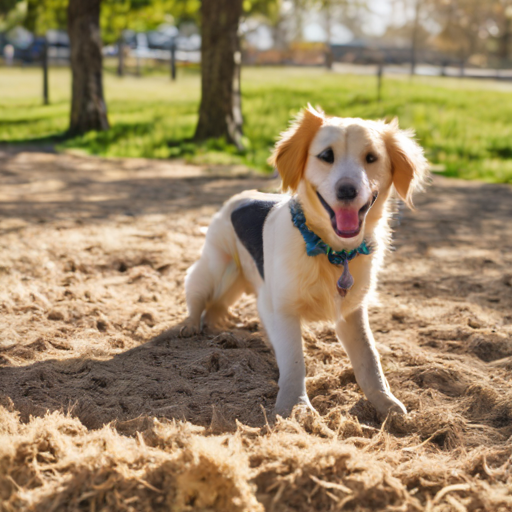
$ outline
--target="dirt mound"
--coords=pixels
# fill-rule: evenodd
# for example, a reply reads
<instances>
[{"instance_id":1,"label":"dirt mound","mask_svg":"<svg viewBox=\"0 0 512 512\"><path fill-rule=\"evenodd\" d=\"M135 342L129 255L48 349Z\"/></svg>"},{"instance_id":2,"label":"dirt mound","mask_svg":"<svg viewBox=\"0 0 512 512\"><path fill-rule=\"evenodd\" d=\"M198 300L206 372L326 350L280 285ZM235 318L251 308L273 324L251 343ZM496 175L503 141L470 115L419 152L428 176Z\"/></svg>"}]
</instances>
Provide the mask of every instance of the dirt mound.
<instances>
[{"instance_id":1,"label":"dirt mound","mask_svg":"<svg viewBox=\"0 0 512 512\"><path fill-rule=\"evenodd\" d=\"M224 199L245 188L274 189L277 183L236 169L207 169L160 161L97 159L55 154L3 152L0 161L0 510L217 510L221 511L398 510L511 511L512 361L512 188L438 179L417 202L417 212L400 211L396 218L395 250L389 254L379 285L379 304L372 307L370 319L392 390L411 412L406 417L390 416L383 425L359 389L346 356L328 325L309 325L304 332L309 394L319 416L297 409L293 418L268 424L277 391L277 368L258 321L253 298L244 296L234 309L234 329L221 333L206 333L184 341L172 330L185 315L183 283L186 268L197 258L209 220Z\"/></svg>"}]
</instances>

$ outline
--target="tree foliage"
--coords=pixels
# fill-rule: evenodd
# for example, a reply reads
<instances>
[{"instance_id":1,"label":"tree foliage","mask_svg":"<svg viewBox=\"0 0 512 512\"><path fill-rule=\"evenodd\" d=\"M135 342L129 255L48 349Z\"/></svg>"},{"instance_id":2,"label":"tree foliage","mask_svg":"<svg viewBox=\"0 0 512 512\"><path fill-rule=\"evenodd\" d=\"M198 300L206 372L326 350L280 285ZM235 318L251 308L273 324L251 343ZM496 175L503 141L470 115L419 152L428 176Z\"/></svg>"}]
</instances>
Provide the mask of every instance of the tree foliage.
<instances>
[{"instance_id":1,"label":"tree foliage","mask_svg":"<svg viewBox=\"0 0 512 512\"><path fill-rule=\"evenodd\" d=\"M0 0L0 15L5 15L9 13L15 6L17 4L18 0Z\"/></svg>"},{"instance_id":2,"label":"tree foliage","mask_svg":"<svg viewBox=\"0 0 512 512\"><path fill-rule=\"evenodd\" d=\"M24 20L26 13L26 6L17 0L0 0L0 31L4 31L8 30L14 26L19 25Z\"/></svg>"},{"instance_id":3,"label":"tree foliage","mask_svg":"<svg viewBox=\"0 0 512 512\"><path fill-rule=\"evenodd\" d=\"M420 10L420 29L422 33L423 45L427 44L454 55L464 60L473 55L494 55L504 59L510 58L512 38L512 0L394 0L394 8L403 12L412 12L417 2ZM412 18L401 27L393 26L388 29L388 34L411 33L413 26Z\"/></svg>"},{"instance_id":4,"label":"tree foliage","mask_svg":"<svg viewBox=\"0 0 512 512\"><path fill-rule=\"evenodd\" d=\"M105 42L112 42L118 39L122 30L129 29L137 31L144 31L154 29L164 22L179 24L185 21L197 21L199 16L200 0L104 0L102 4L101 23L103 37Z\"/></svg>"},{"instance_id":5,"label":"tree foliage","mask_svg":"<svg viewBox=\"0 0 512 512\"><path fill-rule=\"evenodd\" d=\"M43 34L50 29L65 29L67 25L67 10L68 0L25 0L27 7L26 16L24 22L24 26L31 31L39 34Z\"/></svg>"},{"instance_id":6,"label":"tree foliage","mask_svg":"<svg viewBox=\"0 0 512 512\"><path fill-rule=\"evenodd\" d=\"M137 31L144 31L154 29L164 22L179 23L186 21L197 21L199 16L200 0L103 0L101 7L101 22L102 34L104 42L109 43L116 41L119 37L122 30L129 29ZM0 0L0 19L9 17L13 18L15 23L21 23L29 30L36 33L44 33L49 29L65 29L67 25L67 12L68 0Z\"/></svg>"}]
</instances>

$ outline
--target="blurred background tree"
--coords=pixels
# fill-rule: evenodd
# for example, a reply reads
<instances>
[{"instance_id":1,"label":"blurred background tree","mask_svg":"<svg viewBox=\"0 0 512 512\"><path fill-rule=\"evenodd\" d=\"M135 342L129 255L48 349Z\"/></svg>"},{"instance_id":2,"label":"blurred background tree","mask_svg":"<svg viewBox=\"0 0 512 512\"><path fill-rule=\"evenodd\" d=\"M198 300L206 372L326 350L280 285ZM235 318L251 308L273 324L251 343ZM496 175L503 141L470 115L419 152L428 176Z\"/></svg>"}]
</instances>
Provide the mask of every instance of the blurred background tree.
<instances>
[{"instance_id":1,"label":"blurred background tree","mask_svg":"<svg viewBox=\"0 0 512 512\"><path fill-rule=\"evenodd\" d=\"M129 29L139 32L155 29L164 22L179 23L186 21L198 22L199 16L200 0L101 0L100 23L102 40L106 45L117 41L122 30ZM70 0L0 0L0 19L10 16L14 18L12 24L19 23L35 34L43 34L50 29L67 29L68 4Z\"/></svg>"},{"instance_id":2,"label":"blurred background tree","mask_svg":"<svg viewBox=\"0 0 512 512\"><path fill-rule=\"evenodd\" d=\"M23 24L27 29L36 34L45 34L48 29L66 29L67 25L67 12L68 0L27 0L21 4L26 4L26 15Z\"/></svg>"},{"instance_id":3,"label":"blurred background tree","mask_svg":"<svg viewBox=\"0 0 512 512\"><path fill-rule=\"evenodd\" d=\"M242 9L242 0L201 0L201 33L202 37L201 56L201 101L199 111L199 119L195 134L195 140L202 140L222 137L242 150L242 117L240 95L240 74L241 56L240 39L238 31Z\"/></svg>"},{"instance_id":4,"label":"blurred background tree","mask_svg":"<svg viewBox=\"0 0 512 512\"><path fill-rule=\"evenodd\" d=\"M103 39L106 44L116 42L123 30L132 30L136 32L143 32L156 29L163 23L168 23L177 25L187 22L199 23L200 0L103 0L101 11L101 24Z\"/></svg>"},{"instance_id":5,"label":"blurred background tree","mask_svg":"<svg viewBox=\"0 0 512 512\"><path fill-rule=\"evenodd\" d=\"M102 42L100 28L100 8L101 0L69 0L68 11L68 32L71 52L70 61L72 76L72 92L69 134L73 135L82 134L92 130L100 131L109 129L106 105L103 90Z\"/></svg>"},{"instance_id":6,"label":"blurred background tree","mask_svg":"<svg viewBox=\"0 0 512 512\"><path fill-rule=\"evenodd\" d=\"M0 31L8 31L14 26L22 24L26 16L27 7L25 3L18 0L0 0Z\"/></svg>"},{"instance_id":7,"label":"blurred background tree","mask_svg":"<svg viewBox=\"0 0 512 512\"><path fill-rule=\"evenodd\" d=\"M428 47L458 57L462 64L467 63L470 58L476 63L486 64L493 59L509 60L511 56L512 30L512 0L393 0L393 7L397 14L407 14L396 16L397 22L393 22L388 26L385 36L389 41L392 37L405 38L411 41L415 30L418 46L424 49ZM415 24L415 9L417 5L419 9L419 24Z\"/></svg>"},{"instance_id":8,"label":"blurred background tree","mask_svg":"<svg viewBox=\"0 0 512 512\"><path fill-rule=\"evenodd\" d=\"M510 45L512 10L512 2L508 0L489 0L485 1L473 0L459 0L448 2L441 0L429 0L428 8L428 14L439 23L441 29L436 41L441 48L458 52L463 60L477 53L485 53L490 38L492 42L490 50L495 52L500 59L508 59L510 55Z\"/></svg>"}]
</instances>

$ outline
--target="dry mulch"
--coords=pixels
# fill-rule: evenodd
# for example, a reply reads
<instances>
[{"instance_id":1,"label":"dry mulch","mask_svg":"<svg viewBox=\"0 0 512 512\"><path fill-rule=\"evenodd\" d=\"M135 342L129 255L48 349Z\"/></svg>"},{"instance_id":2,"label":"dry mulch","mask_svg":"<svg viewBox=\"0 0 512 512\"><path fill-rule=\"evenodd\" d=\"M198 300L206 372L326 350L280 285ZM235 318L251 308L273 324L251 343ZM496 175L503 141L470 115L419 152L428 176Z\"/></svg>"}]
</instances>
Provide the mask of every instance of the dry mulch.
<instances>
[{"instance_id":1,"label":"dry mulch","mask_svg":"<svg viewBox=\"0 0 512 512\"><path fill-rule=\"evenodd\" d=\"M310 325L303 332L308 368L308 391L319 417L298 408L291 419L267 423L276 398L278 374L273 354L266 344L251 296L245 297L233 308L239 323L229 332L203 334L191 339L179 339L172 330L185 315L183 282L186 269L198 256L210 218L226 198L249 187L275 191L277 182L237 168L202 168L174 162L143 160L108 160L70 155L2 150L0 162L0 510L129 510L307 511L354 510L508 511L512 509L512 187L437 178L416 202L417 212L398 211L394 247L380 276L379 303L372 306L370 319L391 387L410 412L406 417L390 416L383 424L358 388L347 358L328 325Z\"/></svg>"}]
</instances>

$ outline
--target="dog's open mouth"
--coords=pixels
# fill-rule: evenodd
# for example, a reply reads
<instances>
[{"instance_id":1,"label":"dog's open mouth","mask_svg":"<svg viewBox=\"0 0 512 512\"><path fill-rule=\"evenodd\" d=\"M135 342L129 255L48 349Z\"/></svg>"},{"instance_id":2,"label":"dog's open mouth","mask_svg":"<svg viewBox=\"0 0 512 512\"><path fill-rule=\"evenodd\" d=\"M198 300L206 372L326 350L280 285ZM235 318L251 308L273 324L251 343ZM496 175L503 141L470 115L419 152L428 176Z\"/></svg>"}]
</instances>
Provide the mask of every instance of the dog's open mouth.
<instances>
[{"instance_id":1,"label":"dog's open mouth","mask_svg":"<svg viewBox=\"0 0 512 512\"><path fill-rule=\"evenodd\" d=\"M372 198L362 207L358 210L353 208L341 208L336 211L334 211L324 199L318 191L317 192L318 198L330 216L331 224L337 236L344 238L351 238L356 237L360 233L363 222L367 213L376 200L379 192L374 192Z\"/></svg>"}]
</instances>

